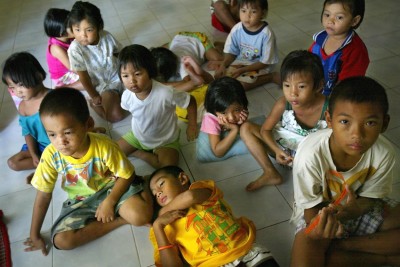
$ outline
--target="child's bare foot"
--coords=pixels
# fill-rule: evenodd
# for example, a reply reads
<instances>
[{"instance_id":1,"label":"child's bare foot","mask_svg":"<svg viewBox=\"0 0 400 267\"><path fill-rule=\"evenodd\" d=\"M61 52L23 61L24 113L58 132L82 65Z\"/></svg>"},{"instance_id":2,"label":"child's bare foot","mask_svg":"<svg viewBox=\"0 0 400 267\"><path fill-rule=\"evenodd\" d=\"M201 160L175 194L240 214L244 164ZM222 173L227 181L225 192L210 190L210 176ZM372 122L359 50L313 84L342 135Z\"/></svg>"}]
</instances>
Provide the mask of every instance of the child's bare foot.
<instances>
[{"instance_id":1,"label":"child's bare foot","mask_svg":"<svg viewBox=\"0 0 400 267\"><path fill-rule=\"evenodd\" d=\"M185 66L186 67L187 67L191 66L193 70L196 74L201 76L204 71L203 70L199 65L192 57L188 56L184 56L183 58L182 56L182 60Z\"/></svg>"},{"instance_id":2,"label":"child's bare foot","mask_svg":"<svg viewBox=\"0 0 400 267\"><path fill-rule=\"evenodd\" d=\"M26 184L31 184L31 181L34 175L34 172L30 174L26 177Z\"/></svg>"},{"instance_id":3,"label":"child's bare foot","mask_svg":"<svg viewBox=\"0 0 400 267\"><path fill-rule=\"evenodd\" d=\"M262 187L269 185L277 185L282 183L283 181L283 179L281 175L276 171L272 172L274 173L267 173L269 174L264 173L257 179L246 186L246 190L249 191L255 191L261 188Z\"/></svg>"},{"instance_id":4,"label":"child's bare foot","mask_svg":"<svg viewBox=\"0 0 400 267\"><path fill-rule=\"evenodd\" d=\"M195 71L191 65L186 65L185 63L185 66L186 70L190 77L190 80L193 82L194 86L200 86L204 84L205 82L202 76L198 75Z\"/></svg>"}]
</instances>

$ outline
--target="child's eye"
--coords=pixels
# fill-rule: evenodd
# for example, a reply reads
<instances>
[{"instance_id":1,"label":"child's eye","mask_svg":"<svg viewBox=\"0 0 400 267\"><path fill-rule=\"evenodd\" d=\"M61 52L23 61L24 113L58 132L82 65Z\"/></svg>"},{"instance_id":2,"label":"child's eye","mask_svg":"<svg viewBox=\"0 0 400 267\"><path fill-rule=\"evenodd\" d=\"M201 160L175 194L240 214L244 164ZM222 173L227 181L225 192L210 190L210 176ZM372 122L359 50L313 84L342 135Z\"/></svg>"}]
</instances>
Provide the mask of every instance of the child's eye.
<instances>
[{"instance_id":1,"label":"child's eye","mask_svg":"<svg viewBox=\"0 0 400 267\"><path fill-rule=\"evenodd\" d=\"M368 121L366 124L366 125L371 127L372 126L378 125L377 124L377 122L375 121Z\"/></svg>"},{"instance_id":2,"label":"child's eye","mask_svg":"<svg viewBox=\"0 0 400 267\"><path fill-rule=\"evenodd\" d=\"M64 132L65 135L70 135L72 133L69 131Z\"/></svg>"},{"instance_id":3,"label":"child's eye","mask_svg":"<svg viewBox=\"0 0 400 267\"><path fill-rule=\"evenodd\" d=\"M348 120L340 120L339 123L342 124L347 124L348 122Z\"/></svg>"},{"instance_id":4,"label":"child's eye","mask_svg":"<svg viewBox=\"0 0 400 267\"><path fill-rule=\"evenodd\" d=\"M51 138L55 137L55 134L52 133L48 133L48 137Z\"/></svg>"},{"instance_id":5,"label":"child's eye","mask_svg":"<svg viewBox=\"0 0 400 267\"><path fill-rule=\"evenodd\" d=\"M338 16L337 15L336 20L341 20L345 17L342 16Z\"/></svg>"},{"instance_id":6,"label":"child's eye","mask_svg":"<svg viewBox=\"0 0 400 267\"><path fill-rule=\"evenodd\" d=\"M160 188L163 186L165 181L164 180L160 182L159 185Z\"/></svg>"},{"instance_id":7,"label":"child's eye","mask_svg":"<svg viewBox=\"0 0 400 267\"><path fill-rule=\"evenodd\" d=\"M125 74L120 76L123 78L127 78L129 76Z\"/></svg>"}]
</instances>

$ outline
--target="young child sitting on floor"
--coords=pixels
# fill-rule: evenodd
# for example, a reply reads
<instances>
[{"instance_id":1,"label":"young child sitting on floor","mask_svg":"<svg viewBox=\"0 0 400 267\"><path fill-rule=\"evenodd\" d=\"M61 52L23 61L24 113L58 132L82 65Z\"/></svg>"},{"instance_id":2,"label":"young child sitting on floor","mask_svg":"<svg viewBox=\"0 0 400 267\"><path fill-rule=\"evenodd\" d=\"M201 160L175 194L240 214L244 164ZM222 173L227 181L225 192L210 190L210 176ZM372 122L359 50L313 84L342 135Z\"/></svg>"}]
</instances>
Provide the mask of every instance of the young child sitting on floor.
<instances>
[{"instance_id":1,"label":"young child sitting on floor","mask_svg":"<svg viewBox=\"0 0 400 267\"><path fill-rule=\"evenodd\" d=\"M116 122L121 120L129 114L123 110L120 105L123 88L118 76L117 63L117 56L123 46L108 32L104 30L104 23L99 8L89 2L77 1L73 6L69 16L68 25L76 39L71 44L68 50L68 56L70 61L71 69L78 73L80 81L89 95L91 107L102 118L110 122Z\"/></svg>"},{"instance_id":2,"label":"young child sitting on floor","mask_svg":"<svg viewBox=\"0 0 400 267\"><path fill-rule=\"evenodd\" d=\"M326 97L330 95L335 84L340 81L348 77L357 76L365 76L369 64L369 60L367 48L359 36L355 31L360 25L364 17L365 5L365 0L325 0L323 6L321 17L321 21L323 25L324 30L315 34L313 37L314 42L308 50L317 55L318 55L323 63L324 69L325 85L322 92Z\"/></svg>"},{"instance_id":3,"label":"young child sitting on floor","mask_svg":"<svg viewBox=\"0 0 400 267\"><path fill-rule=\"evenodd\" d=\"M178 164L179 158L179 135L180 133L177 122L177 117L175 113L176 106L188 109L188 125L186 133L189 141L194 140L197 136L197 127L196 120L197 116L196 103L195 99L185 92L176 90L172 87L161 84L153 79L157 74L156 66L150 51L145 47L137 44L124 47L119 56L119 74L122 82L126 89L123 94L121 100L121 107L132 114L132 119L131 130L120 139L118 141L119 146L126 155L133 153L133 155L145 161L155 168L159 168L164 166Z\"/></svg>"},{"instance_id":4,"label":"young child sitting on floor","mask_svg":"<svg viewBox=\"0 0 400 267\"><path fill-rule=\"evenodd\" d=\"M57 88L58 87L66 86L80 90L84 90L84 86L80 83L78 74L70 70L70 64L67 51L73 39L71 34L69 34L67 25L68 17L70 13L68 10L56 8L50 8L45 15L44 24L44 29L46 34L49 38L46 53L46 58L53 87Z\"/></svg>"},{"instance_id":5,"label":"young child sitting on floor","mask_svg":"<svg viewBox=\"0 0 400 267\"><path fill-rule=\"evenodd\" d=\"M400 236L400 205L395 201L387 198L392 189L394 173L395 156L392 144L381 135L387 128L390 118L388 114L388 99L384 88L374 80L366 77L352 77L344 80L335 86L330 98L329 108L325 115L329 128L311 134L302 141L295 156L293 171L295 204L292 219L297 225L296 234L293 246L291 266L400 266L400 250L398 244Z\"/></svg>"},{"instance_id":6,"label":"young child sitting on floor","mask_svg":"<svg viewBox=\"0 0 400 267\"><path fill-rule=\"evenodd\" d=\"M248 153L249 151L261 166L263 170L263 174L254 182L250 183L246 188L249 192L255 190L265 185L273 185L280 184L283 180L282 176L277 172L268 156L261 139L260 130L260 124L265 118L256 118L252 121L248 121L248 101L243 87L240 82L233 78L229 77L224 77L215 80L210 84L206 93L205 106L207 113L204 114L196 147L197 159L204 162L217 161L224 160L234 156Z\"/></svg>"},{"instance_id":7,"label":"young child sitting on floor","mask_svg":"<svg viewBox=\"0 0 400 267\"><path fill-rule=\"evenodd\" d=\"M222 191L216 187L215 182L211 180L198 181L191 184L188 176L177 166L167 166L155 171L150 177L150 189L158 204L161 208L150 232L150 239L154 248L155 265L160 266L183 266L184 262L191 266L271 266L278 266L269 250L254 242L256 234L255 225L245 217L236 218L233 214L231 208L224 200Z\"/></svg>"},{"instance_id":8,"label":"young child sitting on floor","mask_svg":"<svg viewBox=\"0 0 400 267\"><path fill-rule=\"evenodd\" d=\"M277 100L261 128L261 134L264 141L269 148L279 164L290 166L295 155L298 145L307 135L311 133L327 127L325 119L325 112L328 106L328 98L321 94L321 92L324 82L323 68L320 59L316 55L304 50L297 50L288 54L283 61L281 67L281 72L282 88L284 96Z\"/></svg>"},{"instance_id":9,"label":"young child sitting on floor","mask_svg":"<svg viewBox=\"0 0 400 267\"><path fill-rule=\"evenodd\" d=\"M278 63L278 51L274 34L269 24L264 20L267 14L268 8L268 0L238 0L239 7L240 22L235 25L232 29L226 40L224 50L224 59L215 73L215 79L226 75L238 79L242 84L245 90L249 90L269 82L279 83L279 75L274 72L272 73L274 65Z\"/></svg>"},{"instance_id":10,"label":"young child sitting on floor","mask_svg":"<svg viewBox=\"0 0 400 267\"><path fill-rule=\"evenodd\" d=\"M7 85L9 90L21 100L18 107L19 123L22 129L22 134L25 138L25 142L20 151L8 159L7 162L10 169L17 171L35 169L39 162L42 152L50 142L39 116L39 107L43 99L50 89L45 87L43 83L46 77L46 73L36 58L28 52L13 53L5 62L2 72L2 82ZM33 173L26 178L26 183L29 184L33 175Z\"/></svg>"},{"instance_id":11,"label":"young child sitting on floor","mask_svg":"<svg viewBox=\"0 0 400 267\"><path fill-rule=\"evenodd\" d=\"M105 135L87 132L95 124L90 116L85 97L79 91L69 88L62 88L49 92L43 100L40 106L40 117L50 139L51 143L44 151L31 183L38 190L33 210L30 237L23 243L27 246L26 251L41 250L43 254L47 255L46 245L40 233L43 222L52 198L52 192L60 175L62 188L67 192L68 198L63 204L60 216L55 222L52 228L51 239L56 248L66 250L75 248L98 238L124 224L130 224L138 226L148 224L152 216L152 199L148 191L143 189L141 181L135 174L134 167L119 148L117 144Z\"/></svg>"}]
</instances>

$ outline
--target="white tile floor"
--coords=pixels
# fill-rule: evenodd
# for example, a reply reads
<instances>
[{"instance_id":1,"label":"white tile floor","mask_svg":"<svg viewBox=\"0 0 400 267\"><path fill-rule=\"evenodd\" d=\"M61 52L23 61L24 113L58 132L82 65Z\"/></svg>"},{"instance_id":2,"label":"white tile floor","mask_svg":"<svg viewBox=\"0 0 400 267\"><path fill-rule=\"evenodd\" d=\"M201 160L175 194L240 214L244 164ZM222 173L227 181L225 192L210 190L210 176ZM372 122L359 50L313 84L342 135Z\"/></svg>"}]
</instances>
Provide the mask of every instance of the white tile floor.
<instances>
[{"instance_id":1,"label":"white tile floor","mask_svg":"<svg viewBox=\"0 0 400 267\"><path fill-rule=\"evenodd\" d=\"M60 251L52 249L46 258L38 252L28 253L23 252L23 241L29 234L30 222L35 190L24 183L24 178L30 171L14 172L7 167L6 160L19 150L24 141L20 134L16 110L4 85L0 85L0 208L4 211L9 232L14 266L40 266L44 267L57 266L149 266L153 264L152 249L147 237L149 229L125 226L96 241L73 251ZM205 164L197 162L194 155L195 143L189 143L182 138L182 144L180 164L195 180L211 178L216 180L236 214L250 217L257 224L257 241L270 248L281 266L289 266L291 245L293 238L293 229L288 223L291 213L291 206L293 199L292 178L290 170L280 169L285 178L284 184L274 187L267 187L255 193L248 193L243 189L247 183L260 175L261 169L250 155L241 156L221 162ZM124 44L139 43L149 47L160 45L168 41L179 30L201 31L213 36L215 40L224 40L224 35L214 30L210 25L209 0L99 0L93 2L101 9L105 23L105 28L111 32ZM380 81L387 89L390 99L390 111L392 120L386 134L399 152L400 146L400 76L400 25L398 0L366 0L366 17L358 31L368 47L371 61L367 74ZM42 24L43 17L48 8L55 7L70 9L75 1L69 0L0 0L0 62L2 62L13 52L28 50L36 56L45 68L45 50L47 39L43 31ZM270 10L268 14L268 21L276 33L281 59L290 51L296 49L306 49L311 43L311 35L322 28L319 21L322 0L269 0ZM270 84L248 92L251 116L256 116L268 113L275 100L282 94L278 87ZM51 225L58 215L61 203L65 196L61 190L56 190L53 201L43 226L43 234L48 237ZM112 138L116 139L129 128L129 119L111 125L96 117L97 124L107 127L108 131ZM149 165L132 158L139 174L148 174L153 170ZM399 199L400 194L400 180L396 179L392 196ZM49 86L49 78L45 82Z\"/></svg>"}]
</instances>

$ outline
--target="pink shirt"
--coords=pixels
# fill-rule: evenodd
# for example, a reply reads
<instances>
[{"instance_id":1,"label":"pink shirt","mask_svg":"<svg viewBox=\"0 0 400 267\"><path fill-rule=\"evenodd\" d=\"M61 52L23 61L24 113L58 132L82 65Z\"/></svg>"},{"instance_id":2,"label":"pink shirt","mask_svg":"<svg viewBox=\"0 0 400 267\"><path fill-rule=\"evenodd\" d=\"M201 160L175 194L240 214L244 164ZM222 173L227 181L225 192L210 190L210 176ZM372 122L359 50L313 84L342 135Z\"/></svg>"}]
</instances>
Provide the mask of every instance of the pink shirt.
<instances>
[{"instance_id":1,"label":"pink shirt","mask_svg":"<svg viewBox=\"0 0 400 267\"><path fill-rule=\"evenodd\" d=\"M221 126L218 122L218 117L210 113L205 113L203 117L203 118L200 131L204 132L204 133L216 135L220 135L221 131Z\"/></svg>"},{"instance_id":2,"label":"pink shirt","mask_svg":"<svg viewBox=\"0 0 400 267\"><path fill-rule=\"evenodd\" d=\"M65 43L53 37L49 37L48 45L46 53L46 57L50 75L51 79L55 79L54 80L58 79L70 71L61 62L50 53L50 49L51 45L55 45L59 46L67 51L70 45L70 43Z\"/></svg>"}]
</instances>

